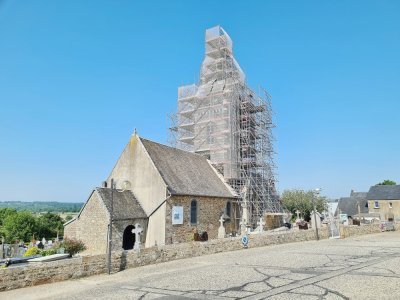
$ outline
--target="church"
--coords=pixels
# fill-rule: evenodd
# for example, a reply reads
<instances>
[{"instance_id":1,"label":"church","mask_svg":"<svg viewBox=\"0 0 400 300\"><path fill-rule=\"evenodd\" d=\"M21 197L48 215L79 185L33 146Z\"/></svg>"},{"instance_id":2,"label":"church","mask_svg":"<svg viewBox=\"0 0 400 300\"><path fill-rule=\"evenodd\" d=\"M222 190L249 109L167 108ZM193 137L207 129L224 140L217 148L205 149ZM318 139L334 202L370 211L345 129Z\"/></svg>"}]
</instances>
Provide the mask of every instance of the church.
<instances>
[{"instance_id":1,"label":"church","mask_svg":"<svg viewBox=\"0 0 400 300\"><path fill-rule=\"evenodd\" d=\"M81 239L87 247L86 254L106 253L108 246L109 228L112 223L112 251L133 249L135 242L135 236L132 232L136 226L141 228L140 242L144 247L193 241L197 233L205 233L210 240L218 237L219 220L223 215L226 234L236 234L239 230L240 211L237 203L238 195L225 181L223 177L204 156L167 146L142 138L135 132L129 141L103 186L93 189L77 217L66 223L64 229L64 237ZM115 188L111 190L111 180Z\"/></svg>"}]
</instances>

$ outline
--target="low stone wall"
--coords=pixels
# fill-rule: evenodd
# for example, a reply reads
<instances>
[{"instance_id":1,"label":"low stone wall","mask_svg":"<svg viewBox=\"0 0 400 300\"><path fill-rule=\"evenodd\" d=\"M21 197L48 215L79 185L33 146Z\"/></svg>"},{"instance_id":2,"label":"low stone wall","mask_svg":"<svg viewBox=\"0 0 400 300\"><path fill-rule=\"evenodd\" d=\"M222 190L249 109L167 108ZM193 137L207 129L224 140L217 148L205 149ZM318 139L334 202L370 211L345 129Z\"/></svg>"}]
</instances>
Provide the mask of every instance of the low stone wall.
<instances>
[{"instance_id":1,"label":"low stone wall","mask_svg":"<svg viewBox=\"0 0 400 300\"><path fill-rule=\"evenodd\" d=\"M107 272L107 256L103 254L101 255L83 256L59 261L43 263L32 263L27 266L15 267L11 267L4 269L0 269L0 291L9 290L24 287L78 278L105 273ZM175 244L143 249L138 253L132 251L114 252L112 256L112 268L113 272L118 272L127 268L131 268L181 259L216 253L243 249L240 236L231 238L219 239L204 242L195 242ZM249 248L288 243L315 240L316 236L315 231L311 230L302 230L298 231L268 233L249 235ZM343 237L380 232L379 225L367 225L363 226L351 226L340 228L343 233ZM324 239L328 238L328 232L327 228L322 228L319 232L320 239Z\"/></svg>"},{"instance_id":2,"label":"low stone wall","mask_svg":"<svg viewBox=\"0 0 400 300\"><path fill-rule=\"evenodd\" d=\"M368 234L377 233L381 232L380 224L379 223L377 224L372 224L359 226L355 225L343 226L340 227L340 234L341 238L346 238L346 237L362 235Z\"/></svg>"}]
</instances>

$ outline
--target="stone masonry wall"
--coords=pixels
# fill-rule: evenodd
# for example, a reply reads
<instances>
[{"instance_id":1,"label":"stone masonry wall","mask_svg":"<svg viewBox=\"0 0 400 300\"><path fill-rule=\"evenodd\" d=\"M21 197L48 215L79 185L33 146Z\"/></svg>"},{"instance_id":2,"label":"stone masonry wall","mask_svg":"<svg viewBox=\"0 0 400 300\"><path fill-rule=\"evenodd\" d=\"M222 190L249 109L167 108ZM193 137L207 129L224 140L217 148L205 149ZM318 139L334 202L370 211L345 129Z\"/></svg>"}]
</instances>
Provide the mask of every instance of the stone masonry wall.
<instances>
[{"instance_id":1,"label":"stone masonry wall","mask_svg":"<svg viewBox=\"0 0 400 300\"><path fill-rule=\"evenodd\" d=\"M66 280L79 278L107 272L107 259L105 254L98 255L84 256L59 261L44 263L33 263L23 267L0 269L0 291ZM243 249L240 237L227 238L211 240L207 242L193 242L167 245L150 248L145 248L138 253L133 251L122 251L114 252L112 258L112 269L114 273L125 269L158 263L216 253ZM311 230L302 230L298 231L267 233L249 236L249 248L271 245L287 243L307 241L316 239L315 231ZM356 226L350 226L342 229L346 237L349 236L379 232L379 223L374 225ZM319 231L321 240L328 238L328 231L326 227Z\"/></svg>"},{"instance_id":2,"label":"stone masonry wall","mask_svg":"<svg viewBox=\"0 0 400 300\"><path fill-rule=\"evenodd\" d=\"M179 243L192 241L195 228L200 232L207 231L209 239L216 239L218 235L218 229L220 225L219 220L221 214L225 212L226 204L229 200L225 198L203 197L179 196L173 196L167 201L166 210L166 233L165 244ZM172 225L172 206L183 206L183 225ZM197 201L197 224L191 224L190 219L190 207L192 199Z\"/></svg>"},{"instance_id":3,"label":"stone masonry wall","mask_svg":"<svg viewBox=\"0 0 400 300\"><path fill-rule=\"evenodd\" d=\"M97 193L93 192L88 201L79 218L64 227L64 236L67 238L74 238L82 240L87 247L86 254L106 253L107 245L107 236L109 220L109 215L103 203L101 202Z\"/></svg>"},{"instance_id":4,"label":"stone masonry wall","mask_svg":"<svg viewBox=\"0 0 400 300\"><path fill-rule=\"evenodd\" d=\"M381 230L379 226L379 224L373 224L369 225L359 226L354 225L344 226L340 226L340 235L343 239L344 238L352 236L355 236L367 234L377 233L381 232Z\"/></svg>"},{"instance_id":5,"label":"stone masonry wall","mask_svg":"<svg viewBox=\"0 0 400 300\"><path fill-rule=\"evenodd\" d=\"M148 222L148 219L131 219L129 220L119 220L121 221L115 220L113 223L112 250L115 251L121 251L123 250L122 245L123 247L123 235L125 230L129 225L133 225L134 227L138 222L143 230L142 234L140 236L140 241L144 246L146 239L146 234ZM90 253L93 254L101 254L106 252L101 253L97 252L95 253Z\"/></svg>"}]
</instances>

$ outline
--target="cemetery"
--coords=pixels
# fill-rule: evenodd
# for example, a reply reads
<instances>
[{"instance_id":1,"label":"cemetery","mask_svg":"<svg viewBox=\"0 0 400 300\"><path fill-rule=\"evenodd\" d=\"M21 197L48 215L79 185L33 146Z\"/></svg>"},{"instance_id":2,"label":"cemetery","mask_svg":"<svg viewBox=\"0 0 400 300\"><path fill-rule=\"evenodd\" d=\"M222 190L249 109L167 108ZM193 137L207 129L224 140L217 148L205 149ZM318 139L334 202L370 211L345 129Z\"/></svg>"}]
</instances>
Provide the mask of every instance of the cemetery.
<instances>
[{"instance_id":1,"label":"cemetery","mask_svg":"<svg viewBox=\"0 0 400 300\"><path fill-rule=\"evenodd\" d=\"M0 267L4 268L11 267L18 267L25 266L29 263L34 262L42 262L58 260L70 257L79 252L84 250L85 246L80 241L70 240L65 240L65 241L58 239L47 241L44 237L42 240L32 240L27 246L22 240L13 244L7 244L3 242L0 246Z\"/></svg>"}]
</instances>

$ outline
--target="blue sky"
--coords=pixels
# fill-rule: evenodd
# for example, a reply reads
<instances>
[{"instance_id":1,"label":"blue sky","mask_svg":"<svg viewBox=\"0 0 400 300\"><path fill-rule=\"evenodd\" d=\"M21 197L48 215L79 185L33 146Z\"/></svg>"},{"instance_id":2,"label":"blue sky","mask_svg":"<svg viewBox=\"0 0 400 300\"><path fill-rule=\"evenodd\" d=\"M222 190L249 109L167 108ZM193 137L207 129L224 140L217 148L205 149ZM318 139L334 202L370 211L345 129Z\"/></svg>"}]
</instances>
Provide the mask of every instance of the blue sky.
<instances>
[{"instance_id":1,"label":"blue sky","mask_svg":"<svg viewBox=\"0 0 400 300\"><path fill-rule=\"evenodd\" d=\"M84 202L93 187L105 180L135 127L141 136L163 143L167 140L167 113L175 111L178 85L191 83L197 78L204 53L204 29L220 24L233 39L235 55L253 88L262 85L272 94L276 126L277 175L279 190L294 188L309 189L321 186L324 195L335 198L349 194L350 190L367 191L369 186L385 179L400 181L399 137L400 123L400 1L98 1L26 1L0 0L0 180L1 200Z\"/></svg>"}]
</instances>

